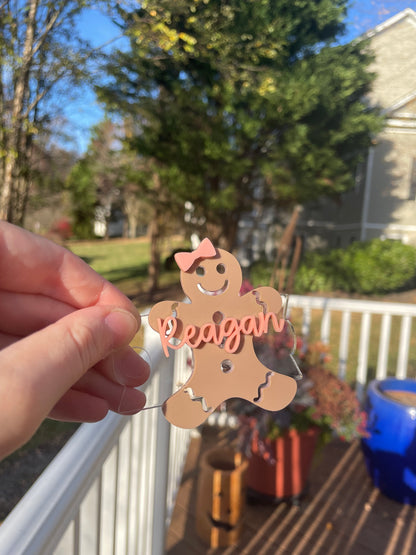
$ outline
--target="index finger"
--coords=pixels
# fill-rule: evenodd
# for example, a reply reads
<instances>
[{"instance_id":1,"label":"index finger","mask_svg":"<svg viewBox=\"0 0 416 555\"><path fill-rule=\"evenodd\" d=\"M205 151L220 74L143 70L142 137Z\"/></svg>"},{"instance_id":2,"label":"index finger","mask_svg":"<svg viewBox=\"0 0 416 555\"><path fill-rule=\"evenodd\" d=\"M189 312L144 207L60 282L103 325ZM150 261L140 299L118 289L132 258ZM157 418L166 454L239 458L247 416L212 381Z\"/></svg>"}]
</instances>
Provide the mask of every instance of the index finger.
<instances>
[{"instance_id":1,"label":"index finger","mask_svg":"<svg viewBox=\"0 0 416 555\"><path fill-rule=\"evenodd\" d=\"M83 261L68 250L48 240L6 222L0 220L0 288L8 291L43 295L63 302L77 308L99 305L113 305L135 311L134 306L118 289L98 274Z\"/></svg>"}]
</instances>

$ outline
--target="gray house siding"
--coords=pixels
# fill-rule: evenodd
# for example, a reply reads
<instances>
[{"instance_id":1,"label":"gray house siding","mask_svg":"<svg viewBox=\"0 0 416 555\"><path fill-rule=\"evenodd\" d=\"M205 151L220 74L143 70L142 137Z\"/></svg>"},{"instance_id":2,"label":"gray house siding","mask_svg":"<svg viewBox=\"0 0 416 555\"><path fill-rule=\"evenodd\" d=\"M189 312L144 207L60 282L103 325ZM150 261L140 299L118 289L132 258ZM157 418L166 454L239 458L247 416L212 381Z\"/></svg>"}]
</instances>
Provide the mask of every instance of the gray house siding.
<instances>
[{"instance_id":1,"label":"gray house siding","mask_svg":"<svg viewBox=\"0 0 416 555\"><path fill-rule=\"evenodd\" d=\"M332 247L346 246L356 239L393 238L416 246L416 30L416 13L408 8L368 33L376 60L369 69L377 74L369 100L371 104L380 106L387 117L385 129L375 140L368 153L365 167L357 169L356 187L335 201L325 200L306 207L299 229L303 236L307 247L324 246Z\"/></svg>"}]
</instances>

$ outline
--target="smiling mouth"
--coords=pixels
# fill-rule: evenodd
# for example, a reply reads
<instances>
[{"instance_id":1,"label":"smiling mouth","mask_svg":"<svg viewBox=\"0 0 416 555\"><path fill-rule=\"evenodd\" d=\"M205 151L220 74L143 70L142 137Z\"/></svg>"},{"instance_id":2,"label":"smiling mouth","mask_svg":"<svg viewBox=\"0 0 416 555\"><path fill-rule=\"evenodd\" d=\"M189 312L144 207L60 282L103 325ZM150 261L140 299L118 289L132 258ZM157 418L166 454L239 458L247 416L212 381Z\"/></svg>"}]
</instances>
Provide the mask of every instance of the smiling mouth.
<instances>
[{"instance_id":1,"label":"smiling mouth","mask_svg":"<svg viewBox=\"0 0 416 555\"><path fill-rule=\"evenodd\" d=\"M226 280L221 288L213 291L205 289L200 283L196 284L200 292L207 295L214 296L219 295L225 292L228 287L228 280Z\"/></svg>"}]
</instances>

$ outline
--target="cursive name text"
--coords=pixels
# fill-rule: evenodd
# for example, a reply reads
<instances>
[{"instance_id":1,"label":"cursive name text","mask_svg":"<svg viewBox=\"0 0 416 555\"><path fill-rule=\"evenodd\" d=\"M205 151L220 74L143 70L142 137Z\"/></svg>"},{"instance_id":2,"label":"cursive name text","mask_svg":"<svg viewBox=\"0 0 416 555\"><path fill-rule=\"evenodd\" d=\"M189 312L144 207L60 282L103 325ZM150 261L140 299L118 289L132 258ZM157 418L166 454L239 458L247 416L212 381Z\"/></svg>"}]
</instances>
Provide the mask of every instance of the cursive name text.
<instances>
[{"instance_id":1,"label":"cursive name text","mask_svg":"<svg viewBox=\"0 0 416 555\"><path fill-rule=\"evenodd\" d=\"M210 323L203 324L200 328L194 325L187 325L184 329L182 339L177 344L173 344L169 341L175 337L178 323L176 317L171 316L164 319L158 318L158 328L164 352L167 358L169 356L168 347L175 350L179 349L185 344L192 348L197 348L206 343L213 343L217 345L222 345L225 350L230 353L236 352L241 344L241 335L252 335L258 337L267 332L270 321L275 332L281 332L285 323L285 319L278 319L275 313L269 312L256 315L245 316L240 320L233 318L225 318L220 324Z\"/></svg>"}]
</instances>

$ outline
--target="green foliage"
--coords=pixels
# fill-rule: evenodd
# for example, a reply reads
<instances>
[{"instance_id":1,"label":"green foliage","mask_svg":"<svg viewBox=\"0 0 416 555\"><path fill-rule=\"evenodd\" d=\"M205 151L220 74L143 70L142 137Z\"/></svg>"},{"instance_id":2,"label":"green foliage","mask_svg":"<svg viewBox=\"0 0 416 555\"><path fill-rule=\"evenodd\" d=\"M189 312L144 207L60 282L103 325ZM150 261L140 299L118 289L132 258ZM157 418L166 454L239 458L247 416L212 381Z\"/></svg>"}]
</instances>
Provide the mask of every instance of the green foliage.
<instances>
[{"instance_id":1,"label":"green foliage","mask_svg":"<svg viewBox=\"0 0 416 555\"><path fill-rule=\"evenodd\" d=\"M364 294L378 294L393 291L405 286L416 274L416 248L396 241L375 239L370 241L353 243L346 249L336 249L323 253L309 253L301 265L296 275L295 286L297 293L340 290Z\"/></svg>"},{"instance_id":2,"label":"green foliage","mask_svg":"<svg viewBox=\"0 0 416 555\"><path fill-rule=\"evenodd\" d=\"M265 260L261 260L254 263L250 268L250 281L253 285L255 287L266 285L270 285L269 284L273 269L273 264Z\"/></svg>"},{"instance_id":3,"label":"green foliage","mask_svg":"<svg viewBox=\"0 0 416 555\"><path fill-rule=\"evenodd\" d=\"M21 225L23 224L27 198L31 191L32 180L38 181L44 165L43 143L52 137L63 137L62 126L57 123L64 112L67 102L82 83L86 81L90 72L88 66L98 56L90 44L79 36L77 21L82 10L92 5L91 0L21 0L13 2L2 2L0 14L0 217Z\"/></svg>"},{"instance_id":4,"label":"green foliage","mask_svg":"<svg viewBox=\"0 0 416 555\"><path fill-rule=\"evenodd\" d=\"M378 239L363 243L355 243L346 251L343 266L346 271L346 277L350 284L350 290L366 293L392 291L404 286L416 273L416 249L412 246L403 244L398 241L389 240L385 241Z\"/></svg>"},{"instance_id":5,"label":"green foliage","mask_svg":"<svg viewBox=\"0 0 416 555\"><path fill-rule=\"evenodd\" d=\"M310 253L306 256L304 263L300 266L296 276L296 281L295 286L298 293L308 292L331 291L335 289L335 285L333 275L328 275L327 265L327 259L321 254ZM250 269L250 279L254 286L269 285L271 276L273 271L273 264L264 260L253 263Z\"/></svg>"},{"instance_id":6,"label":"green foliage","mask_svg":"<svg viewBox=\"0 0 416 555\"><path fill-rule=\"evenodd\" d=\"M322 268L323 257L315 259L316 266L312 261L310 266L306 264L301 265L296 275L295 285L295 289L297 293L327 291L332 291L336 288L335 281L332 275L328 275L328 268Z\"/></svg>"},{"instance_id":7,"label":"green foliage","mask_svg":"<svg viewBox=\"0 0 416 555\"><path fill-rule=\"evenodd\" d=\"M69 190L71 198L71 205L72 227L75 236L80 239L86 239L94 237L93 226L95 212L96 194L92 171L87 159L83 158L73 168L70 174L66 185Z\"/></svg>"},{"instance_id":8,"label":"green foliage","mask_svg":"<svg viewBox=\"0 0 416 555\"><path fill-rule=\"evenodd\" d=\"M131 118L134 123L130 144L141 156L155 162L162 177L162 186L177 202L192 201L200 215L220 230L219 237L228 237L231 244L241 213L252 208L253 200L262 187L264 202L291 203L342 191L353 184L353 171L375 132L381 128L381 118L361 100L369 90L373 76L366 71L371 58L363 42L333 47L335 39L343 32L346 0L320 0L313 2L295 0L227 0L148 0L140 3L140 7L131 13L119 8L119 23L130 40L130 48L116 53L106 68L110 78L107 85L99 90L99 95L110 110Z\"/></svg>"}]
</instances>

